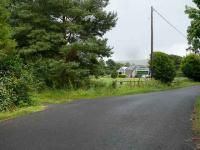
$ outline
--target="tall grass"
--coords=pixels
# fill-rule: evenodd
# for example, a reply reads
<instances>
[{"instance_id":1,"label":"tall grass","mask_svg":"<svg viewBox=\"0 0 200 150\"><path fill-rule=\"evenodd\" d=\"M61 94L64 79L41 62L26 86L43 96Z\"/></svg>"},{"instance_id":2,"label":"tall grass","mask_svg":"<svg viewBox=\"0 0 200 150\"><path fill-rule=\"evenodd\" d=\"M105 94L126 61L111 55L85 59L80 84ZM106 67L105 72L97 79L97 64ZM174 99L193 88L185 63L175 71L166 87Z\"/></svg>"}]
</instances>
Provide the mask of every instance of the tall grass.
<instances>
[{"instance_id":1,"label":"tall grass","mask_svg":"<svg viewBox=\"0 0 200 150\"><path fill-rule=\"evenodd\" d=\"M194 111L193 116L194 114L193 118L194 117L193 125L195 128L194 129L196 133L196 134L200 135L200 98L199 96L195 104Z\"/></svg>"},{"instance_id":2,"label":"tall grass","mask_svg":"<svg viewBox=\"0 0 200 150\"><path fill-rule=\"evenodd\" d=\"M185 78L178 78L170 85L164 84L158 81L154 80L146 80L140 81L137 79L115 79L105 78L102 78L98 79L93 79L93 81L89 88L82 88L74 90L75 89L70 89L50 90L46 90L40 93L32 93L32 97L35 102L40 103L59 103L70 102L77 99L90 99L99 97L112 96L118 96L134 94L150 92L159 91L177 88L190 86L199 84L200 83L189 80Z\"/></svg>"},{"instance_id":3,"label":"tall grass","mask_svg":"<svg viewBox=\"0 0 200 150\"><path fill-rule=\"evenodd\" d=\"M80 89L76 89L76 91L74 88L68 89L52 90L54 89L48 90L46 90L39 93L29 93L32 95L31 97L35 103L35 105L31 107L20 108L14 111L10 112L8 112L0 113L0 120L4 120L13 118L30 113L45 110L43 109L47 108L40 104L49 103L61 103L70 102L79 99L91 99L99 97L110 96L117 96L134 94L165 90L196 85L200 85L198 84L200 83L191 81L185 78L177 78L173 84L169 85L163 84L158 81L152 80L148 80L139 82L138 79L117 79L105 78L102 78L98 79L92 79L92 83L90 85ZM120 82L124 82L121 85ZM200 102L198 105L199 106Z\"/></svg>"}]
</instances>

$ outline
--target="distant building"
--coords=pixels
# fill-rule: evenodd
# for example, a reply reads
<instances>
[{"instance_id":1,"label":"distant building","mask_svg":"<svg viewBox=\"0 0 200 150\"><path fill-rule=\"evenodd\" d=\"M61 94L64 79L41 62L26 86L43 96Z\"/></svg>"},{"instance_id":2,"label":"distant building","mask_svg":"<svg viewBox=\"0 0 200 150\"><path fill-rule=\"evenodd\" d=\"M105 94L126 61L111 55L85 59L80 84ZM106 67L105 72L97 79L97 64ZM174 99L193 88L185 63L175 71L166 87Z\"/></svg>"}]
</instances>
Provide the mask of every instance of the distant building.
<instances>
[{"instance_id":1,"label":"distant building","mask_svg":"<svg viewBox=\"0 0 200 150\"><path fill-rule=\"evenodd\" d=\"M116 72L119 74L126 74L126 71L127 67L122 67Z\"/></svg>"},{"instance_id":2,"label":"distant building","mask_svg":"<svg viewBox=\"0 0 200 150\"><path fill-rule=\"evenodd\" d=\"M150 75L150 68L146 66L138 65L136 68L136 75L137 77L141 77L145 75Z\"/></svg>"},{"instance_id":3,"label":"distant building","mask_svg":"<svg viewBox=\"0 0 200 150\"><path fill-rule=\"evenodd\" d=\"M146 76L150 75L150 71L149 67L141 65L137 65L133 66L127 67L122 67L117 71L119 75L120 74L127 74L128 77L131 78Z\"/></svg>"},{"instance_id":4,"label":"distant building","mask_svg":"<svg viewBox=\"0 0 200 150\"><path fill-rule=\"evenodd\" d=\"M136 72L137 66L131 66L126 69L126 72L125 75L126 73L129 78L133 78L136 77L137 71Z\"/></svg>"}]
</instances>

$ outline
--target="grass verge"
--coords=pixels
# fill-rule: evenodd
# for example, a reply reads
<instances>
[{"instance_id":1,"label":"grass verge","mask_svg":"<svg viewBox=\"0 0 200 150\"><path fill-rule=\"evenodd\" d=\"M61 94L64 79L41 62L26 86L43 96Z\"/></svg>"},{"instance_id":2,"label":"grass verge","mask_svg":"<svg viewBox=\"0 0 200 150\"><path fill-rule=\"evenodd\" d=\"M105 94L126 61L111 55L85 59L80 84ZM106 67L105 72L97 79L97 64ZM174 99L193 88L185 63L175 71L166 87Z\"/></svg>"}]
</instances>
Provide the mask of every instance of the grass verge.
<instances>
[{"instance_id":1,"label":"grass verge","mask_svg":"<svg viewBox=\"0 0 200 150\"><path fill-rule=\"evenodd\" d=\"M0 112L0 120L3 121L14 118L28 114L36 112L42 111L47 107L45 106L39 105L41 106L33 106L21 108L19 108L13 111L7 112Z\"/></svg>"},{"instance_id":2,"label":"grass verge","mask_svg":"<svg viewBox=\"0 0 200 150\"><path fill-rule=\"evenodd\" d=\"M171 85L166 85L154 80L150 80L146 82L142 82L141 84L128 82L122 85L117 85L113 86L113 82L130 81L138 81L135 79L118 79L114 80L110 78L101 78L96 80L95 79L94 85L91 87L87 89L70 90L65 89L57 90L47 90L43 91L40 93L31 93L31 97L35 103L36 104L38 105L34 106L22 108L19 108L11 112L4 112L0 113L0 120L6 120L18 117L24 115L44 110L46 107L42 105L46 103L51 104L53 104L68 103L78 99L92 99L100 97L115 96L119 96L137 94L143 93L160 91L179 88L200 85L200 83L189 80L185 78L177 78L173 84ZM200 106L200 101L199 103L199 108Z\"/></svg>"},{"instance_id":3,"label":"grass verge","mask_svg":"<svg viewBox=\"0 0 200 150\"><path fill-rule=\"evenodd\" d=\"M129 83L115 87L115 89L112 85L110 81L104 80L100 79L100 83L103 85L100 87L93 87L88 89L68 90L63 90L65 89L59 90L47 90L40 93L32 93L32 97L36 103L50 103L55 104L62 103L71 102L78 99L92 99L100 97L115 96L119 96L137 94L150 92L161 91L166 90L179 88L193 86L198 85L200 84L199 82L195 82L187 79L182 79L178 78L176 82L171 85L169 85L163 84L157 81L148 81L144 84L140 85L133 85Z\"/></svg>"},{"instance_id":4,"label":"grass verge","mask_svg":"<svg viewBox=\"0 0 200 150\"><path fill-rule=\"evenodd\" d=\"M199 150L200 150L200 97L199 97L196 102L194 108L192 116L193 132L194 135L193 140L196 145L196 149Z\"/></svg>"},{"instance_id":5,"label":"grass verge","mask_svg":"<svg viewBox=\"0 0 200 150\"><path fill-rule=\"evenodd\" d=\"M195 125L196 131L200 136L200 98L199 96L195 104L195 108L194 112L195 118Z\"/></svg>"}]
</instances>

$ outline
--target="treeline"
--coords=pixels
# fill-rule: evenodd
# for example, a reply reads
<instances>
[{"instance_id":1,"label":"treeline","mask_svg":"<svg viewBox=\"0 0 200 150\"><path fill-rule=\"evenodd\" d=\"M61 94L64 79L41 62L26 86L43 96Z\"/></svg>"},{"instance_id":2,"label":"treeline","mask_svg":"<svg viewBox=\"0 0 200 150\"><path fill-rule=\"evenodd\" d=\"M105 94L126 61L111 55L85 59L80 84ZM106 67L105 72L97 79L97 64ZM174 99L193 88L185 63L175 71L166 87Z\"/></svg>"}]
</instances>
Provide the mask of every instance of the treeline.
<instances>
[{"instance_id":1,"label":"treeline","mask_svg":"<svg viewBox=\"0 0 200 150\"><path fill-rule=\"evenodd\" d=\"M103 58L112 56L112 48L107 45L107 39L104 38L105 33L112 29L116 25L117 17L117 13L105 11L105 7L109 4L109 0L0 0L0 111L5 111L12 110L17 107L29 106L33 103L30 98L28 92L34 90L39 91L46 88L70 88L89 87L90 83L90 76L98 77L102 75L115 73L123 65L110 60L105 62ZM155 78L164 82L172 82L176 71L181 67L184 74L189 78L200 81L200 56L197 54L192 54L180 61L180 58L176 56L170 57L168 55L160 53L155 53L154 60L154 70L153 74ZM196 8L187 7L187 13L192 20L191 25L188 30L188 38L189 42L192 46L191 50L198 54L200 49L199 22L199 4L198 0L193 0L197 4ZM158 72L158 76L154 73Z\"/></svg>"},{"instance_id":2,"label":"treeline","mask_svg":"<svg viewBox=\"0 0 200 150\"><path fill-rule=\"evenodd\" d=\"M192 53L183 58L179 56L173 55L169 55L165 53L161 52L154 52L153 57L153 63L151 68L153 69L152 76L155 78L153 79L159 80L164 83L168 83L168 84L173 82L175 77L187 77L195 81L200 81L200 55Z\"/></svg>"},{"instance_id":3,"label":"treeline","mask_svg":"<svg viewBox=\"0 0 200 150\"><path fill-rule=\"evenodd\" d=\"M104 9L108 4L110 0L86 0L84 1L76 0L2 0L0 2L0 111L10 110L18 106L23 106L30 105L31 101L28 95L28 91L32 89L39 90L47 87L54 88L76 88L82 86L87 85L90 76L98 76L102 74L102 63L103 57L110 57L113 49L107 46L107 40L103 37L106 32L110 30L115 26L117 19L116 13L108 12Z\"/></svg>"}]
</instances>

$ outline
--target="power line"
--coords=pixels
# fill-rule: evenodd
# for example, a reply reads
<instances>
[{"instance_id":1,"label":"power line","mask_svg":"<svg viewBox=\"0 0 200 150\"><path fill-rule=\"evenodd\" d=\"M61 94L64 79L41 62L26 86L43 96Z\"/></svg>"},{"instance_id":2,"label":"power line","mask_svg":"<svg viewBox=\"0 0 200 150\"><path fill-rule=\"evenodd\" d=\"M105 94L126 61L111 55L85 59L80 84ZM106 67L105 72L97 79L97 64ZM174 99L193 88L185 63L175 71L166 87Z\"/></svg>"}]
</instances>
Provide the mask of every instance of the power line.
<instances>
[{"instance_id":1,"label":"power line","mask_svg":"<svg viewBox=\"0 0 200 150\"><path fill-rule=\"evenodd\" d=\"M183 37L187 39L187 36L175 26L169 21L167 21L169 20L165 17L154 8L153 7L154 12L156 12L164 21L174 29Z\"/></svg>"}]
</instances>

